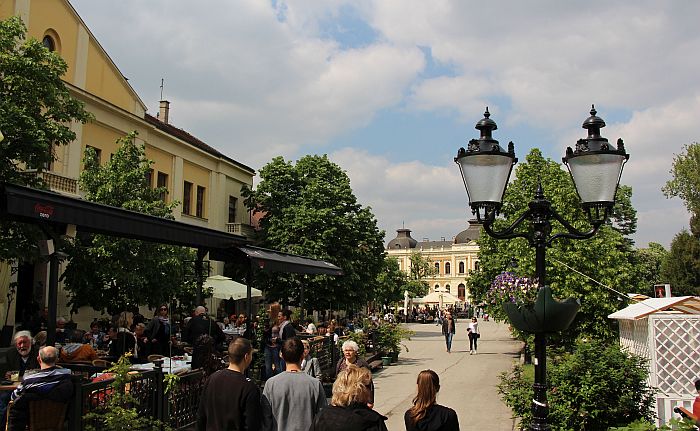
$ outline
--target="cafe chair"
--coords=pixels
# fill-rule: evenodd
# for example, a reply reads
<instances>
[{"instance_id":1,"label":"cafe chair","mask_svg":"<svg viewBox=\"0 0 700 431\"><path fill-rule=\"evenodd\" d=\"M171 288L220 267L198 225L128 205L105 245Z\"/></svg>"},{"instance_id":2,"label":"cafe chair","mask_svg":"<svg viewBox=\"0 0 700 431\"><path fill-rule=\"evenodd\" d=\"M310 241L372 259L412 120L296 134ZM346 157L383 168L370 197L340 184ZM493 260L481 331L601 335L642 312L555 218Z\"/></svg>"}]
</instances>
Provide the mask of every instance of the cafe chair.
<instances>
[{"instance_id":1,"label":"cafe chair","mask_svg":"<svg viewBox=\"0 0 700 431\"><path fill-rule=\"evenodd\" d=\"M104 359L96 359L92 361L92 365L95 367L108 368L112 366L113 365L111 362Z\"/></svg>"},{"instance_id":2,"label":"cafe chair","mask_svg":"<svg viewBox=\"0 0 700 431\"><path fill-rule=\"evenodd\" d=\"M38 400L29 402L29 430L34 431L54 431L64 429L64 425L68 406L68 403L59 402L50 400ZM7 408L6 431L10 429L10 415L14 402L10 401Z\"/></svg>"}]
</instances>

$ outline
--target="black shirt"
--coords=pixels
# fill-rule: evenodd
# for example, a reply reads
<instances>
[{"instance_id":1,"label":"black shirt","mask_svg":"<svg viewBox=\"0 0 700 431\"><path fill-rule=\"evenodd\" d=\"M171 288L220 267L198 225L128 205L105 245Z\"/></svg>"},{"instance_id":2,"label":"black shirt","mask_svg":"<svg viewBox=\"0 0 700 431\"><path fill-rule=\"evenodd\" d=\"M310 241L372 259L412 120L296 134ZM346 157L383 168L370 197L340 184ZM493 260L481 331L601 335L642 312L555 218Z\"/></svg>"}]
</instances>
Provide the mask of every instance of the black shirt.
<instances>
[{"instance_id":1,"label":"black shirt","mask_svg":"<svg viewBox=\"0 0 700 431\"><path fill-rule=\"evenodd\" d=\"M418 423L413 423L413 422L409 415L410 410L406 412L404 416L406 428L406 431L459 431L459 426L456 412L452 409L437 404L428 408L426 416L421 419Z\"/></svg>"},{"instance_id":2,"label":"black shirt","mask_svg":"<svg viewBox=\"0 0 700 431\"><path fill-rule=\"evenodd\" d=\"M247 430L256 431L261 429L261 395L257 384L240 373L229 369L224 369L216 372L209 377L203 389L197 414L196 431L224 431Z\"/></svg>"}]
</instances>

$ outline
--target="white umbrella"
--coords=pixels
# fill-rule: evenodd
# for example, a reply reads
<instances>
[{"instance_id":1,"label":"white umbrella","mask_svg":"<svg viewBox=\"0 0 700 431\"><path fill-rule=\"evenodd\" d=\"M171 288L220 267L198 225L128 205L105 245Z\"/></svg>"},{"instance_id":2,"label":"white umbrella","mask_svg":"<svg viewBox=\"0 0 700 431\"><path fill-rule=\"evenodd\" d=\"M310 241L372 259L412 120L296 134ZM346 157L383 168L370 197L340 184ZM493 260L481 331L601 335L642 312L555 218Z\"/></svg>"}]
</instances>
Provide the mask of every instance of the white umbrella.
<instances>
[{"instance_id":1,"label":"white umbrella","mask_svg":"<svg viewBox=\"0 0 700 431\"><path fill-rule=\"evenodd\" d=\"M444 304L453 304L462 302L461 300L448 292L434 292L429 294L422 298L415 298L414 301L415 303L424 304L440 304L441 306Z\"/></svg>"},{"instance_id":2,"label":"white umbrella","mask_svg":"<svg viewBox=\"0 0 700 431\"><path fill-rule=\"evenodd\" d=\"M247 298L247 286L237 282L228 277L218 275L207 277L203 285L203 286L212 288L213 290L212 297L219 299L231 299L238 300ZM262 297L262 293L259 289L251 288L251 297Z\"/></svg>"}]
</instances>

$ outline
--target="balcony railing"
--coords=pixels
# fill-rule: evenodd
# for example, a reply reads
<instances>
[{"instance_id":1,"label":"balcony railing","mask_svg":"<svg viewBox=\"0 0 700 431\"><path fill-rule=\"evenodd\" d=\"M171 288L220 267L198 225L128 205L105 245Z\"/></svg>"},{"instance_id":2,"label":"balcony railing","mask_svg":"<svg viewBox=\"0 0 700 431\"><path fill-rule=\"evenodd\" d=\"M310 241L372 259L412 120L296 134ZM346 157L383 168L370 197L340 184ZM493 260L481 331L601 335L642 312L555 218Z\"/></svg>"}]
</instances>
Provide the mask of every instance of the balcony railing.
<instances>
[{"instance_id":1,"label":"balcony railing","mask_svg":"<svg viewBox=\"0 0 700 431\"><path fill-rule=\"evenodd\" d=\"M227 223L227 232L230 233L244 236L250 239L254 235L254 231L253 227L247 224L239 223Z\"/></svg>"},{"instance_id":2,"label":"balcony railing","mask_svg":"<svg viewBox=\"0 0 700 431\"><path fill-rule=\"evenodd\" d=\"M26 170L22 174L29 176L42 179L45 184L53 191L77 195L77 179L50 172L44 171L39 172L35 170Z\"/></svg>"}]
</instances>

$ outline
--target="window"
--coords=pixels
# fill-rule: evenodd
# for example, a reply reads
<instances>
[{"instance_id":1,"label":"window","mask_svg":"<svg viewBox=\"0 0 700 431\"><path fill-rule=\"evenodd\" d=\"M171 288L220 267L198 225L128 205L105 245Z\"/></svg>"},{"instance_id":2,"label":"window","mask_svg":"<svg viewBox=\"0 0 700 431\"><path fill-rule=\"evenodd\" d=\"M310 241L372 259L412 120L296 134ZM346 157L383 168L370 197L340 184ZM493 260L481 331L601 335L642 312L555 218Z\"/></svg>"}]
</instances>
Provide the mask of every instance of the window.
<instances>
[{"instance_id":1,"label":"window","mask_svg":"<svg viewBox=\"0 0 700 431\"><path fill-rule=\"evenodd\" d=\"M445 290L447 293L451 293L450 289L450 285L448 284L445 285Z\"/></svg>"},{"instance_id":2,"label":"window","mask_svg":"<svg viewBox=\"0 0 700 431\"><path fill-rule=\"evenodd\" d=\"M156 184L158 188L164 188L167 190L168 184L168 174L159 171L157 175L157 184ZM161 195L161 200L165 202L166 200L167 191L166 191L164 191Z\"/></svg>"},{"instance_id":3,"label":"window","mask_svg":"<svg viewBox=\"0 0 700 431\"><path fill-rule=\"evenodd\" d=\"M238 199L237 198L233 196L229 196L228 211L228 223L235 223L236 221L236 211L237 203Z\"/></svg>"},{"instance_id":4,"label":"window","mask_svg":"<svg viewBox=\"0 0 700 431\"><path fill-rule=\"evenodd\" d=\"M458 287L458 298L464 301L466 297L466 292L465 285L463 284L459 284Z\"/></svg>"},{"instance_id":5,"label":"window","mask_svg":"<svg viewBox=\"0 0 700 431\"><path fill-rule=\"evenodd\" d=\"M204 209L205 191L205 187L199 186L197 186L196 209L196 217L203 218L204 218Z\"/></svg>"},{"instance_id":6,"label":"window","mask_svg":"<svg viewBox=\"0 0 700 431\"><path fill-rule=\"evenodd\" d=\"M459 267L458 265L459 273L460 274L464 274L465 270L465 266L464 262L459 262Z\"/></svg>"},{"instance_id":7,"label":"window","mask_svg":"<svg viewBox=\"0 0 700 431\"><path fill-rule=\"evenodd\" d=\"M44 47L48 50L52 52L56 50L56 44L54 40L51 36L47 35L43 37L42 43Z\"/></svg>"},{"instance_id":8,"label":"window","mask_svg":"<svg viewBox=\"0 0 700 431\"><path fill-rule=\"evenodd\" d=\"M477 271L479 270L479 262L475 262L474 265L474 270Z\"/></svg>"},{"instance_id":9,"label":"window","mask_svg":"<svg viewBox=\"0 0 700 431\"><path fill-rule=\"evenodd\" d=\"M149 169L145 174L145 176L144 180L146 188L151 189L153 184L153 173L154 173L153 169Z\"/></svg>"},{"instance_id":10,"label":"window","mask_svg":"<svg viewBox=\"0 0 700 431\"><path fill-rule=\"evenodd\" d=\"M436 274L439 274L440 270L440 267L439 262L436 262L435 265Z\"/></svg>"},{"instance_id":11,"label":"window","mask_svg":"<svg viewBox=\"0 0 700 431\"><path fill-rule=\"evenodd\" d=\"M434 291L438 291L439 289L439 284L435 284L434 289Z\"/></svg>"},{"instance_id":12,"label":"window","mask_svg":"<svg viewBox=\"0 0 700 431\"><path fill-rule=\"evenodd\" d=\"M183 214L191 214L191 202L192 188L193 184L189 182L185 181L183 189L183 211L182 209Z\"/></svg>"},{"instance_id":13,"label":"window","mask_svg":"<svg viewBox=\"0 0 700 431\"><path fill-rule=\"evenodd\" d=\"M101 149L95 147L89 146L91 145L86 145L86 152L88 148L94 150L95 155L93 160L98 164L101 164Z\"/></svg>"},{"instance_id":14,"label":"window","mask_svg":"<svg viewBox=\"0 0 700 431\"><path fill-rule=\"evenodd\" d=\"M445 266L445 274L450 274L451 270L451 264L448 262L446 262L444 266Z\"/></svg>"}]
</instances>

